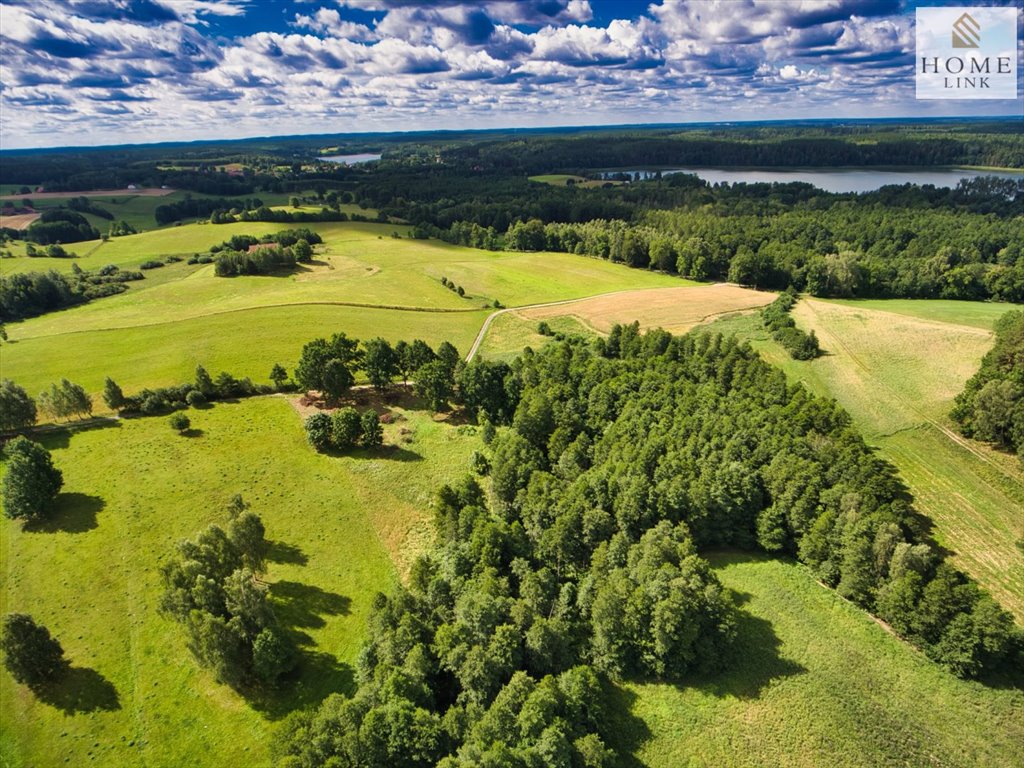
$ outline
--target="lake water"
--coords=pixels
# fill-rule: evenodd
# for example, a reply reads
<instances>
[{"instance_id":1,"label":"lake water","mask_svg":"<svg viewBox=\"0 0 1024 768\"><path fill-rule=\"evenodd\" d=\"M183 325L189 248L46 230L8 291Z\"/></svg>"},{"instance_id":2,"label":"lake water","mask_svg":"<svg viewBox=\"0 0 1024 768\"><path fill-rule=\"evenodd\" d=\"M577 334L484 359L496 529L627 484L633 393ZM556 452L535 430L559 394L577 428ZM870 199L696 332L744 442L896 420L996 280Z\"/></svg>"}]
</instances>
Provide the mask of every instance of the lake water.
<instances>
[{"instance_id":1,"label":"lake water","mask_svg":"<svg viewBox=\"0 0 1024 768\"><path fill-rule=\"evenodd\" d=\"M338 164L351 165L379 160L382 158L382 154L362 153L360 154L337 155L318 157L319 160Z\"/></svg>"},{"instance_id":2,"label":"lake water","mask_svg":"<svg viewBox=\"0 0 1024 768\"><path fill-rule=\"evenodd\" d=\"M1004 171L987 171L959 168L925 169L857 169L835 168L795 169L724 169L698 168L661 170L662 175L677 173L695 174L709 183L769 183L806 182L831 193L869 192L887 185L910 183L920 185L930 184L939 187L955 187L960 179L981 176L993 176L1024 181L1024 174ZM602 177L613 178L618 173L641 174L641 178L650 178L657 170L604 171Z\"/></svg>"}]
</instances>

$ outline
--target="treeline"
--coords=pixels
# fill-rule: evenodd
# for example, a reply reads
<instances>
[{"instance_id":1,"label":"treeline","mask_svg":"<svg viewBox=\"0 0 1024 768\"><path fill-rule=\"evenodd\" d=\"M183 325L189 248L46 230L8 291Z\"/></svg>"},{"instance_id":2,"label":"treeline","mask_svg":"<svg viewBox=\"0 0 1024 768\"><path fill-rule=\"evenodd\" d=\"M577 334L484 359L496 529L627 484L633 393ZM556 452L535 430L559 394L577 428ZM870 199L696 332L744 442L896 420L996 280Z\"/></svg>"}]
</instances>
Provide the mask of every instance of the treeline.
<instances>
[{"instance_id":1,"label":"treeline","mask_svg":"<svg viewBox=\"0 0 1024 768\"><path fill-rule=\"evenodd\" d=\"M125 291L129 282L143 279L142 272L122 270L115 265L108 265L95 270L85 271L72 264L72 273L66 274L52 270L45 272L28 272L0 275L0 322L7 322L43 314Z\"/></svg>"},{"instance_id":2,"label":"treeline","mask_svg":"<svg viewBox=\"0 0 1024 768\"><path fill-rule=\"evenodd\" d=\"M263 204L259 198L234 199L214 198L194 198L188 197L182 200L157 206L154 211L154 217L157 224L161 226L186 219L195 218L206 218L215 212L242 211L254 208L260 208Z\"/></svg>"},{"instance_id":3,"label":"treeline","mask_svg":"<svg viewBox=\"0 0 1024 768\"><path fill-rule=\"evenodd\" d=\"M995 328L996 337L994 346L983 358L979 370L967 383L956 399L956 403L951 415L966 436L993 443L1001 448L1016 452L1024 461L1024 311L1018 310L1006 313L998 321Z\"/></svg>"},{"instance_id":4,"label":"treeline","mask_svg":"<svg viewBox=\"0 0 1024 768\"><path fill-rule=\"evenodd\" d=\"M476 478L441 488L435 504L436 545L414 565L408 585L375 599L368 643L360 657L354 697L329 697L316 711L292 717L282 749L282 766L361 765L607 765L614 762L603 680L639 676L683 681L692 673L729 667L735 625L733 601L698 552L707 547L757 548L797 556L838 593L880 616L934 659L963 676L984 675L1018 659L1023 638L1010 617L925 541L894 468L876 457L835 403L813 396L733 339L707 335L674 338L660 330L641 335L635 326L617 327L608 340L556 342L516 360L501 397L504 426L490 440L490 498Z\"/></svg>"},{"instance_id":5,"label":"treeline","mask_svg":"<svg viewBox=\"0 0 1024 768\"><path fill-rule=\"evenodd\" d=\"M292 247L300 240L304 240L311 245L321 244L323 240L319 233L307 228L283 230L258 237L244 234L237 234L225 241L210 248L210 253L215 254L224 251L243 251L254 245L267 244L274 244L284 247Z\"/></svg>"},{"instance_id":6,"label":"treeline","mask_svg":"<svg viewBox=\"0 0 1024 768\"><path fill-rule=\"evenodd\" d=\"M292 222L296 223L328 221L333 222L349 221L351 217L345 212L327 207L323 207L317 212L278 210L263 206L255 209L243 211L235 217L229 218L220 217L211 219L211 223L229 223L233 221L272 222ZM352 220L365 220L365 218L354 216Z\"/></svg>"},{"instance_id":7,"label":"treeline","mask_svg":"<svg viewBox=\"0 0 1024 768\"><path fill-rule=\"evenodd\" d=\"M448 241L479 248L533 251L549 250L590 256L703 280L726 280L760 288L783 289L790 285L816 296L938 298L1024 302L1024 219L963 211L856 201L832 201L815 199L774 210L761 205L744 213L744 205L720 206L716 200L694 209L648 210L638 222L599 219L578 223L516 221L504 232L472 222L458 222L445 232L422 224L415 229L415 236L438 236Z\"/></svg>"},{"instance_id":8,"label":"treeline","mask_svg":"<svg viewBox=\"0 0 1024 768\"><path fill-rule=\"evenodd\" d=\"M399 377L405 382L413 379L415 390L437 411L447 407L456 394L458 375L468 370L462 363L458 350L451 343L443 342L435 352L424 340L417 339L410 343L403 340L393 345L383 338L361 341L338 332L329 339L317 338L305 344L294 372L295 383L303 390L320 392L329 404L337 403L354 384L356 371L364 371L370 383L379 391L384 391Z\"/></svg>"},{"instance_id":9,"label":"treeline","mask_svg":"<svg viewBox=\"0 0 1024 768\"><path fill-rule=\"evenodd\" d=\"M268 386L255 384L248 378L239 379L227 372L222 372L214 379L202 365L196 367L194 381L171 386L153 389L145 388L133 395L126 395L118 384L108 377L105 382L103 398L109 408L123 414L155 415L183 409L187 407L200 407L217 400L250 397L275 391Z\"/></svg>"},{"instance_id":10,"label":"treeline","mask_svg":"<svg viewBox=\"0 0 1024 768\"><path fill-rule=\"evenodd\" d=\"M298 263L308 263L312 258L312 244L322 243L322 237L310 229L292 229L266 235L260 238L249 235L234 235L228 240L211 248L210 253L215 255L215 272L217 276L262 275L271 274L280 269L293 267Z\"/></svg>"},{"instance_id":11,"label":"treeline","mask_svg":"<svg viewBox=\"0 0 1024 768\"><path fill-rule=\"evenodd\" d=\"M623 135L598 135L571 137L534 137L518 141L507 140L468 142L441 150L442 161L466 169L514 171L529 174L563 172L597 168L700 167L752 167L925 166L976 165L1024 168L1024 141L1006 127L1002 131L985 133L966 131L908 137L905 131L873 131L872 141L863 141L865 131L832 130L793 128L719 130L715 136L706 131L660 131L662 135L638 131Z\"/></svg>"},{"instance_id":12,"label":"treeline","mask_svg":"<svg viewBox=\"0 0 1024 768\"><path fill-rule=\"evenodd\" d=\"M82 213L88 213L107 220L113 220L114 216L110 211L93 202L88 197L82 196L71 198L65 205L70 209Z\"/></svg>"},{"instance_id":13,"label":"treeline","mask_svg":"<svg viewBox=\"0 0 1024 768\"><path fill-rule=\"evenodd\" d=\"M787 350L793 359L808 360L817 357L820 353L819 343L813 328L809 334L796 327L790 313L797 300L795 292L790 289L782 293L760 313L765 326L772 334L772 338Z\"/></svg>"},{"instance_id":14,"label":"treeline","mask_svg":"<svg viewBox=\"0 0 1024 768\"><path fill-rule=\"evenodd\" d=\"M56 208L43 211L39 218L30 225L25 232L24 239L30 242L45 245L60 243L70 243L96 239L100 238L100 232L87 221L80 213L64 208Z\"/></svg>"}]
</instances>

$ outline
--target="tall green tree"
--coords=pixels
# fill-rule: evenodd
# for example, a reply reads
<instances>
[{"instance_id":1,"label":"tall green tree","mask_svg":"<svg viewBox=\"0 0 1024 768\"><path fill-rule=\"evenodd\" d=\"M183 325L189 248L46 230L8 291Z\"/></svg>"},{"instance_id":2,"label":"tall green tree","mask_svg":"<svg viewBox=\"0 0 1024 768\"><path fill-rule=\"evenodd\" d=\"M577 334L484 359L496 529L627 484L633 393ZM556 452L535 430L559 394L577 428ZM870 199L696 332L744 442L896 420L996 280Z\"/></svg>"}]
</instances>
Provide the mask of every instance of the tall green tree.
<instances>
[{"instance_id":1,"label":"tall green tree","mask_svg":"<svg viewBox=\"0 0 1024 768\"><path fill-rule=\"evenodd\" d=\"M377 338L364 342L364 348L363 367L372 385L379 391L384 391L399 372L398 358L392 346L383 338Z\"/></svg>"},{"instance_id":2,"label":"tall green tree","mask_svg":"<svg viewBox=\"0 0 1024 768\"><path fill-rule=\"evenodd\" d=\"M40 519L50 511L63 483L63 473L54 466L50 454L43 446L19 435L4 448L8 461L0 492L3 499L5 516L12 518L22 518L30 521Z\"/></svg>"},{"instance_id":3,"label":"tall green tree","mask_svg":"<svg viewBox=\"0 0 1024 768\"><path fill-rule=\"evenodd\" d=\"M103 399L108 408L114 411L119 411L124 407L126 400L121 388L111 377L106 377L104 384L103 395Z\"/></svg>"},{"instance_id":4,"label":"tall green tree","mask_svg":"<svg viewBox=\"0 0 1024 768\"><path fill-rule=\"evenodd\" d=\"M210 375L202 365L198 365L195 371L195 387L205 398L209 399L217 395L217 389Z\"/></svg>"},{"instance_id":5,"label":"tall green tree","mask_svg":"<svg viewBox=\"0 0 1024 768\"><path fill-rule=\"evenodd\" d=\"M287 372L284 367L277 363L275 363L271 370L269 378L279 392L283 387L288 378Z\"/></svg>"},{"instance_id":6,"label":"tall green tree","mask_svg":"<svg viewBox=\"0 0 1024 768\"><path fill-rule=\"evenodd\" d=\"M37 410L35 401L30 397L24 389L8 379L3 379L0 383L0 432L12 432L33 425L37 417Z\"/></svg>"},{"instance_id":7,"label":"tall green tree","mask_svg":"<svg viewBox=\"0 0 1024 768\"><path fill-rule=\"evenodd\" d=\"M422 366L414 373L414 383L417 394L428 402L430 408L435 411L440 411L446 408L454 390L453 371L444 361L437 359Z\"/></svg>"},{"instance_id":8,"label":"tall green tree","mask_svg":"<svg viewBox=\"0 0 1024 768\"><path fill-rule=\"evenodd\" d=\"M361 425L362 443L364 447L371 448L380 447L383 443L383 428L380 421L380 418L376 411L371 409L364 412L361 417Z\"/></svg>"},{"instance_id":9,"label":"tall green tree","mask_svg":"<svg viewBox=\"0 0 1024 768\"><path fill-rule=\"evenodd\" d=\"M69 666L62 647L58 640L52 637L47 628L35 622L30 615L19 613L11 613L4 616L0 630L0 648L3 652L5 667L19 683L35 686L57 679L65 674Z\"/></svg>"},{"instance_id":10,"label":"tall green tree","mask_svg":"<svg viewBox=\"0 0 1024 768\"><path fill-rule=\"evenodd\" d=\"M268 546L265 535L265 527L260 517L252 512L244 511L231 521L228 528L228 537L240 554L244 565L255 573L259 573L263 571Z\"/></svg>"},{"instance_id":11,"label":"tall green tree","mask_svg":"<svg viewBox=\"0 0 1024 768\"><path fill-rule=\"evenodd\" d=\"M355 446L362 435L362 421L358 412L352 407L338 409L331 417L332 431L332 441L335 446L341 449L347 449Z\"/></svg>"},{"instance_id":12,"label":"tall green tree","mask_svg":"<svg viewBox=\"0 0 1024 768\"><path fill-rule=\"evenodd\" d=\"M306 420L304 424L308 442L318 451L324 451L331 447L333 441L332 434L332 420L330 415L322 412L318 412L310 415Z\"/></svg>"},{"instance_id":13,"label":"tall green tree","mask_svg":"<svg viewBox=\"0 0 1024 768\"><path fill-rule=\"evenodd\" d=\"M323 369L321 383L321 391L327 400L332 403L339 401L354 383L354 375L345 363L336 357L327 361Z\"/></svg>"}]
</instances>

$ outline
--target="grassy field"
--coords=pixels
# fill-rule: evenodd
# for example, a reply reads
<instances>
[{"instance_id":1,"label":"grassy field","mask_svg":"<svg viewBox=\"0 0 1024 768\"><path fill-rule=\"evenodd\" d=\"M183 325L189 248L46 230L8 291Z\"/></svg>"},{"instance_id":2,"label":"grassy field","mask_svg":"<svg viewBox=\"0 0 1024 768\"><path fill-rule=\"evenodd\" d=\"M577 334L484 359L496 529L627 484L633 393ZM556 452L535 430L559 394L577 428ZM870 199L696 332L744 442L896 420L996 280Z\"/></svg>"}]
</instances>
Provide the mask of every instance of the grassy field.
<instances>
[{"instance_id":1,"label":"grassy field","mask_svg":"<svg viewBox=\"0 0 1024 768\"><path fill-rule=\"evenodd\" d=\"M375 592L389 588L427 538L429 497L437 486L462 474L478 441L472 428L438 424L421 412L396 411L403 419L385 429L387 447L379 457L360 454L339 458L318 455L306 444L299 416L284 397L267 397L190 412L196 437L179 437L162 418L123 420L103 429L52 435L45 440L66 478L56 517L44 530L26 531L7 518L0 524L0 611L29 611L60 639L74 668L69 680L44 703L0 674L0 765L44 768L64 764L175 766L267 765L272 723L292 708L315 702L333 690L352 691L352 667L363 639L370 602ZM158 615L159 565L172 553L175 543L213 522L226 523L226 500L240 491L264 520L272 546L267 579L280 620L301 640L304 655L299 679L273 696L246 698L213 681L187 654L182 627Z\"/></svg>"},{"instance_id":2,"label":"grassy field","mask_svg":"<svg viewBox=\"0 0 1024 768\"><path fill-rule=\"evenodd\" d=\"M748 338L767 359L816 392L836 399L853 416L856 426L884 457L896 465L916 500L916 507L935 523L934 538L953 553L954 562L973 576L1024 624L1024 557L1014 542L1024 535L1024 470L1017 459L957 435L947 415L953 401L992 344L991 326L1010 305L944 301L840 302L803 299L793 311L799 327L817 332L826 354L811 363L795 361L767 336L754 316L722 320L711 327ZM954 322L961 312L963 323Z\"/></svg>"},{"instance_id":3,"label":"grassy field","mask_svg":"<svg viewBox=\"0 0 1024 768\"><path fill-rule=\"evenodd\" d=\"M792 563L742 555L718 555L711 558L723 583L735 592L741 604L736 652L730 669L724 674L694 680L685 685L630 684L621 693L622 712L616 729L624 743L637 747L637 765L665 768L692 766L742 766L868 768L887 766L1006 767L1019 764L1020 746L1024 741L1024 696L1019 689L996 689L957 679L896 638L861 611L816 583L806 568Z\"/></svg>"},{"instance_id":4,"label":"grassy field","mask_svg":"<svg viewBox=\"0 0 1024 768\"><path fill-rule=\"evenodd\" d=\"M542 174L528 177L531 181L542 183L554 186L568 186L571 181L575 186L585 187L598 187L608 185L617 185L623 183L620 181L593 179L571 174Z\"/></svg>"},{"instance_id":5,"label":"grassy field","mask_svg":"<svg viewBox=\"0 0 1024 768\"><path fill-rule=\"evenodd\" d=\"M499 315L492 323L478 351L479 356L491 360L510 361L521 353L526 346L537 349L554 339L537 332L538 322L526 318L518 312L510 312ZM553 318L547 322L553 333L592 335L594 331L580 322L577 318L568 315Z\"/></svg>"},{"instance_id":6,"label":"grassy field","mask_svg":"<svg viewBox=\"0 0 1024 768\"><path fill-rule=\"evenodd\" d=\"M211 265L195 266L182 262L146 272L146 280L133 283L126 293L7 326L12 343L4 347L4 374L34 392L67 375L97 394L105 376L113 376L127 391L189 379L196 364L262 380L276 361L290 368L296 361L305 340L342 330L355 337L423 338L433 344L449 339L465 353L496 298L510 306L569 299L622 289L693 285L677 278L568 254L498 253L470 249L439 242L390 237L401 226L364 223L324 223L315 225L324 238L312 264L287 275L217 278ZM72 262L91 269L110 262L134 268L145 259L204 250L236 233L274 231L288 224L191 225L155 231L99 244L90 255L76 260L11 258L0 265L3 269L69 268ZM441 284L443 275L463 286L467 297L461 297Z\"/></svg>"},{"instance_id":7,"label":"grassy field","mask_svg":"<svg viewBox=\"0 0 1024 768\"><path fill-rule=\"evenodd\" d=\"M483 311L464 313L424 313L340 306L300 305L260 308L109 330L76 331L29 338L4 346L4 374L36 394L62 377L69 377L93 393L97 411L103 408L97 396L107 375L112 377L129 393L148 387L191 381L199 363L215 374L221 370L265 383L275 361L292 371L306 340L341 331L358 338L386 337L391 340L422 338L433 346L448 339L461 350L467 350L487 313Z\"/></svg>"}]
</instances>

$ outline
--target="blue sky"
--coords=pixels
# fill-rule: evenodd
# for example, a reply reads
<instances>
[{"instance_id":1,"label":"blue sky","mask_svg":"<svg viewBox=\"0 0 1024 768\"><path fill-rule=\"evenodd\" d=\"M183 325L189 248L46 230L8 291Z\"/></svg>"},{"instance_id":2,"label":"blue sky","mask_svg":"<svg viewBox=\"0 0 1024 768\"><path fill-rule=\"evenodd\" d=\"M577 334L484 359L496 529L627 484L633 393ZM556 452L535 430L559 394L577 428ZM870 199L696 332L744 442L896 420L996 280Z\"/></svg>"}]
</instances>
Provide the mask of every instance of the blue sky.
<instances>
[{"instance_id":1,"label":"blue sky","mask_svg":"<svg viewBox=\"0 0 1024 768\"><path fill-rule=\"evenodd\" d=\"M58 146L334 132L785 119L1022 114L1023 98L976 101L916 101L914 93L914 18L916 6L965 4L902 0L440 0L301 0L4 0L0 8L0 148ZM1020 5L1020 0L988 0L985 5Z\"/></svg>"}]
</instances>

